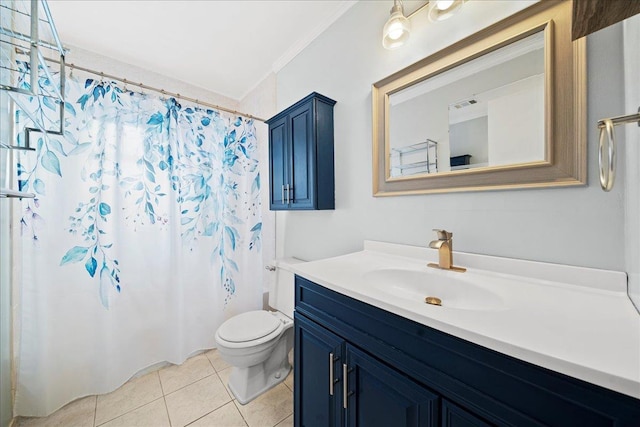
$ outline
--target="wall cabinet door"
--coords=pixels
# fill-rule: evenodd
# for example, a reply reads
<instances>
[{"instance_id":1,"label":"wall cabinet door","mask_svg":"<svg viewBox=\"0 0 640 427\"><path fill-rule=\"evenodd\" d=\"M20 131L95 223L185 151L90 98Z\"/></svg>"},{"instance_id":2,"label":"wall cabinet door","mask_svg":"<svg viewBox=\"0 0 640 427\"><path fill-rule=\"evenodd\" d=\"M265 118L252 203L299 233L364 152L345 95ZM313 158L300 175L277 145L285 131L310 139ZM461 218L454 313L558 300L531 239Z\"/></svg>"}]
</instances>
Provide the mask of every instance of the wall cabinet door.
<instances>
[{"instance_id":1,"label":"wall cabinet door","mask_svg":"<svg viewBox=\"0 0 640 427\"><path fill-rule=\"evenodd\" d=\"M307 103L290 112L290 169L290 175L288 191L289 202L292 209L313 209L314 193L313 178L315 174L314 167L314 149L312 127L312 103Z\"/></svg>"},{"instance_id":2,"label":"wall cabinet door","mask_svg":"<svg viewBox=\"0 0 640 427\"><path fill-rule=\"evenodd\" d=\"M265 122L269 125L270 183L270 210L310 210L331 209L335 208L333 106L336 102L315 92Z\"/></svg>"},{"instance_id":3,"label":"wall cabinet door","mask_svg":"<svg viewBox=\"0 0 640 427\"><path fill-rule=\"evenodd\" d=\"M288 139L287 134L287 118L283 117L272 123L269 128L269 139L270 177L269 184L271 197L270 201L272 209L286 209L287 205L285 191L285 184L288 182L289 160L287 144Z\"/></svg>"},{"instance_id":4,"label":"wall cabinet door","mask_svg":"<svg viewBox=\"0 0 640 427\"><path fill-rule=\"evenodd\" d=\"M347 426L379 426L434 427L438 425L439 399L437 395L395 370L364 352L352 346L347 343L346 356L346 365L348 381L346 382L347 400Z\"/></svg>"},{"instance_id":5,"label":"wall cabinet door","mask_svg":"<svg viewBox=\"0 0 640 427\"><path fill-rule=\"evenodd\" d=\"M341 369L344 355L344 340L296 313L295 318L294 387L294 418L296 426L313 427L320 427L343 426L344 417L342 407Z\"/></svg>"}]
</instances>

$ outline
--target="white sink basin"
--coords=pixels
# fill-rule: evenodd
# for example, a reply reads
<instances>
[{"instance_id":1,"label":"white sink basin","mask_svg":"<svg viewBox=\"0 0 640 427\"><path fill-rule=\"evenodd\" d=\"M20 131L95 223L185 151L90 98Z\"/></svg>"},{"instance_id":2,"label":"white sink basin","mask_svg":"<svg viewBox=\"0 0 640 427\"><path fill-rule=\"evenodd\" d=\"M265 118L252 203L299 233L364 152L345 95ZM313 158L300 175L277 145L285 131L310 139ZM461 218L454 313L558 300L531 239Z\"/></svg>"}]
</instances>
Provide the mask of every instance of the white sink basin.
<instances>
[{"instance_id":1,"label":"white sink basin","mask_svg":"<svg viewBox=\"0 0 640 427\"><path fill-rule=\"evenodd\" d=\"M363 278L369 286L383 293L404 299L424 303L426 297L438 297L441 301L441 307L433 306L437 308L467 310L502 310L507 308L501 298L493 292L475 284L480 280L477 276L473 278L465 276L470 273L459 273L440 271L425 271L389 268L369 271L363 274Z\"/></svg>"}]
</instances>

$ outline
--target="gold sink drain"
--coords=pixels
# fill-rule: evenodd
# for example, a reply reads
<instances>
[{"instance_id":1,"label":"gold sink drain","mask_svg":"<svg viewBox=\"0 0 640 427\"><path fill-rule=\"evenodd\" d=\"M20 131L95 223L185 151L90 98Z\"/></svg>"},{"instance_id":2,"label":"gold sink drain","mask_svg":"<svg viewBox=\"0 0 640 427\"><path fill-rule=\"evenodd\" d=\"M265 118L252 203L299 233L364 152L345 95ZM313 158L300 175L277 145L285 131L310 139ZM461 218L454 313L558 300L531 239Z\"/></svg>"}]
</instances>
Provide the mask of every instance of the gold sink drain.
<instances>
[{"instance_id":1,"label":"gold sink drain","mask_svg":"<svg viewBox=\"0 0 640 427\"><path fill-rule=\"evenodd\" d=\"M430 296L425 298L425 301L427 304L441 306L442 304L442 300L439 298Z\"/></svg>"}]
</instances>

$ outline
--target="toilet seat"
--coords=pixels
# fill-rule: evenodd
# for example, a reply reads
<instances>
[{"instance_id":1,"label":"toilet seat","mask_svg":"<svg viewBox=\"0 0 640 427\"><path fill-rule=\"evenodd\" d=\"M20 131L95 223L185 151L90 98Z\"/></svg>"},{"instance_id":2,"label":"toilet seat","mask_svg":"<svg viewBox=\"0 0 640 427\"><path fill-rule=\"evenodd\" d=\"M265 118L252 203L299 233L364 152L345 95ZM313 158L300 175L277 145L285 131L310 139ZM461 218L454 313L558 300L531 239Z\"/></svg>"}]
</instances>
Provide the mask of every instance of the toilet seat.
<instances>
[{"instance_id":1,"label":"toilet seat","mask_svg":"<svg viewBox=\"0 0 640 427\"><path fill-rule=\"evenodd\" d=\"M271 313L263 310L257 310L243 313L233 317L224 322L219 328L216 334L218 339L225 343L229 347L236 348L247 347L256 345L267 342L279 336L284 328L283 322Z\"/></svg>"}]
</instances>

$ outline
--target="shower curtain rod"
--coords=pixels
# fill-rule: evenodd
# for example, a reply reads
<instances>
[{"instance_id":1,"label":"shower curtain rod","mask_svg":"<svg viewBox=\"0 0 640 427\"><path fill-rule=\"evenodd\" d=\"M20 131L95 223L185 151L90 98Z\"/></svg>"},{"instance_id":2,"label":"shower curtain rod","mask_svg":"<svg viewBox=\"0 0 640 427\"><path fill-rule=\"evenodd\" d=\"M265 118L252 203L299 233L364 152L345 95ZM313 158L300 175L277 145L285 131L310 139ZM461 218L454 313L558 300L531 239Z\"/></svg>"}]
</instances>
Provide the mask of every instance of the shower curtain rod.
<instances>
[{"instance_id":1,"label":"shower curtain rod","mask_svg":"<svg viewBox=\"0 0 640 427\"><path fill-rule=\"evenodd\" d=\"M182 94L171 92L141 83L137 83L124 78L108 74L83 67L71 63L67 63L66 66L71 68L101 76L101 77L119 81L125 84L129 84L140 87L139 88L153 91L176 98L192 102L199 105L209 107L230 113L239 115L265 123L265 119L246 113L230 109L214 104L197 99L181 95Z\"/></svg>"},{"instance_id":2,"label":"shower curtain rod","mask_svg":"<svg viewBox=\"0 0 640 427\"><path fill-rule=\"evenodd\" d=\"M139 88L153 91L187 101L203 106L210 107L215 109L224 111L229 113L236 114L262 122L266 121L265 119L246 113L230 109L214 104L197 99L171 92L141 83L137 83L127 79L102 72L93 70L88 68L76 65L72 63L65 63L65 66L71 68L97 75L101 77L119 81L125 84L129 84L140 87ZM52 58L45 58L45 60L55 63L60 63L60 61ZM16 48L16 52L23 54L28 54L21 49Z\"/></svg>"}]
</instances>

